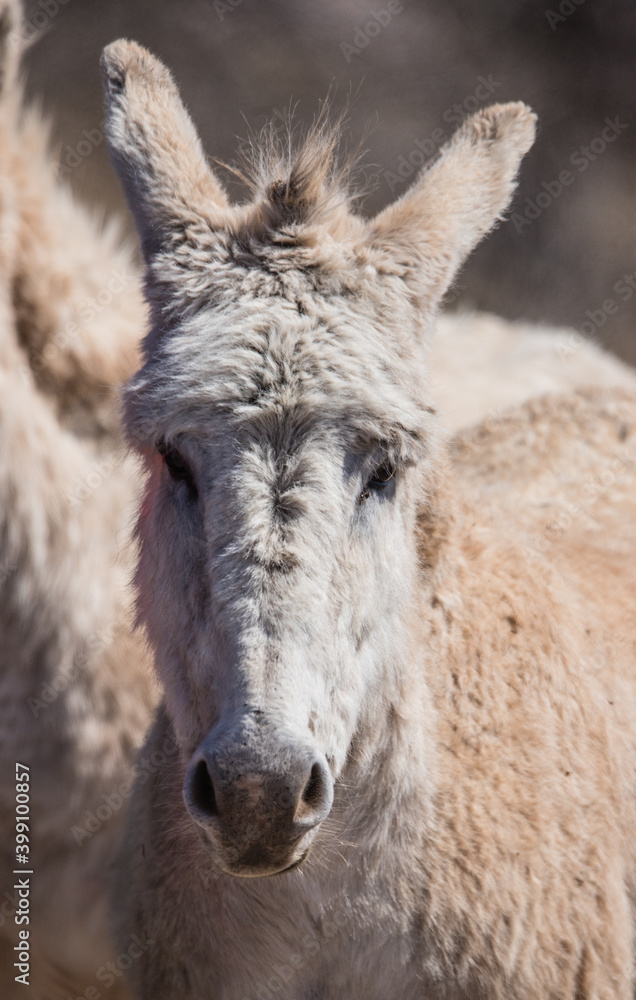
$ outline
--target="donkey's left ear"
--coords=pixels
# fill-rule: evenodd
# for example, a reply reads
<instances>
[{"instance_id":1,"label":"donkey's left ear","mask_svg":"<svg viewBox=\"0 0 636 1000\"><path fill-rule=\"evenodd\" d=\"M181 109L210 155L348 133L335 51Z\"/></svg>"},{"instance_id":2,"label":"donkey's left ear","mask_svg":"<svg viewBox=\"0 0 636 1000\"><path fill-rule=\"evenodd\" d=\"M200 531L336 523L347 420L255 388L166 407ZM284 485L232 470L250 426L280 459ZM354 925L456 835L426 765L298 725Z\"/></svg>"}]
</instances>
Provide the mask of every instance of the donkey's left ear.
<instances>
[{"instance_id":1,"label":"donkey's left ear","mask_svg":"<svg viewBox=\"0 0 636 1000\"><path fill-rule=\"evenodd\" d=\"M513 193L520 161L534 141L536 117L528 107L520 102L490 107L473 115L458 130L429 167L424 169L412 187L402 197L380 213L369 225L367 240L387 258L387 264L398 269L422 301L432 305L437 304L452 281L457 270L477 243L493 226L507 206Z\"/></svg>"},{"instance_id":2,"label":"donkey's left ear","mask_svg":"<svg viewBox=\"0 0 636 1000\"><path fill-rule=\"evenodd\" d=\"M134 42L119 40L104 49L101 61L106 102L105 130L112 157L136 221L146 260L168 243L172 235L192 224L208 223L212 229L221 228L226 220L229 208L227 196L206 161L197 132L181 100L176 86L167 68L149 52Z\"/></svg>"}]
</instances>

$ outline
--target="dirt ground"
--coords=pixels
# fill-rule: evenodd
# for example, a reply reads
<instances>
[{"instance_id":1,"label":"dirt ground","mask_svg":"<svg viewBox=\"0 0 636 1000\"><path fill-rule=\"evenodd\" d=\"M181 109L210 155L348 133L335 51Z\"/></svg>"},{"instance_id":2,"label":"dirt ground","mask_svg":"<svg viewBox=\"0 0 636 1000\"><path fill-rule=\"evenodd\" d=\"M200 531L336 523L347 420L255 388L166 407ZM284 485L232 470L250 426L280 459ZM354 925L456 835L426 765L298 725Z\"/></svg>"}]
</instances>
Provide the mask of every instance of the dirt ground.
<instances>
[{"instance_id":1,"label":"dirt ground","mask_svg":"<svg viewBox=\"0 0 636 1000\"><path fill-rule=\"evenodd\" d=\"M469 111L494 101L521 99L532 105L541 117L538 141L523 167L521 185L508 219L467 264L458 280L452 302L488 309L503 315L570 324L636 363L636 2L628 0L289 0L37 0L28 4L27 32L37 38L28 55L29 89L52 114L62 173L82 197L109 212L126 213L103 143L98 59L102 45L126 35L152 48L173 70L211 156L232 161L238 137L298 102L298 117L308 119L331 88L336 108L352 96L351 131L354 143L368 130L365 179L374 187L362 206L370 214L404 191L418 168Z\"/></svg>"}]
</instances>

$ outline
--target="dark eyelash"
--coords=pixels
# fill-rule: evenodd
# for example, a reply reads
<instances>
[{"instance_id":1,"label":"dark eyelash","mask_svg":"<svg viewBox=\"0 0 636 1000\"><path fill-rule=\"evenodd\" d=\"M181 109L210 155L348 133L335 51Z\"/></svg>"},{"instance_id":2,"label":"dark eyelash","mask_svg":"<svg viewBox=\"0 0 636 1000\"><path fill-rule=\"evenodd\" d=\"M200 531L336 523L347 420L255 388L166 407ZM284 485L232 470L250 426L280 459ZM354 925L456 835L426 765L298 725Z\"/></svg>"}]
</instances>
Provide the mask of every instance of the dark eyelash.
<instances>
[{"instance_id":1,"label":"dark eyelash","mask_svg":"<svg viewBox=\"0 0 636 1000\"><path fill-rule=\"evenodd\" d=\"M377 492L381 492L391 483L395 476L395 468L390 462L386 462L377 468L367 482L359 498L361 502L369 498L372 491Z\"/></svg>"}]
</instances>

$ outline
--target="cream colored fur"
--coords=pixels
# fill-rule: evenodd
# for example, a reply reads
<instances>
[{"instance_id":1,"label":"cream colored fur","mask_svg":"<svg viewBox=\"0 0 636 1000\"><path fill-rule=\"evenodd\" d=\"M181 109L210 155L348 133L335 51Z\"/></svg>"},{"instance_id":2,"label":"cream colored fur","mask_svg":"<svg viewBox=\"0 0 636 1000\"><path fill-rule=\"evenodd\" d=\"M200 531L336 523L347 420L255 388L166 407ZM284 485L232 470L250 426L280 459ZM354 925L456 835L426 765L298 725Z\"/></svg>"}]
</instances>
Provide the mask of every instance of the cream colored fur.
<instances>
[{"instance_id":1,"label":"cream colored fur","mask_svg":"<svg viewBox=\"0 0 636 1000\"><path fill-rule=\"evenodd\" d=\"M291 1000L416 1000L632 1000L634 993L634 879L636 676L634 661L636 396L619 388L545 397L492 418L445 447L432 401L427 345L437 304L464 257L508 205L519 161L533 139L533 117L523 105L494 106L470 119L406 195L369 224L347 213L341 188L329 175L329 143L315 133L296 159L266 157L252 204L232 209L205 172L200 147L166 68L134 43L117 42L104 52L108 138L140 230L152 316L143 365L127 390L128 435L146 457L150 476L140 518L140 600L166 696L146 749L169 753L169 763L154 779L137 787L120 861L117 924L121 944L135 932L154 941L130 972L141 1000L276 998ZM297 846L284 840L274 820L289 804L268 799L264 775L282 774L300 743L326 759L335 790L332 812ZM247 790L231 818L215 805L211 779L192 793L192 765L212 768L217 745L235 746ZM273 831L280 873L263 879L274 863L262 838L263 826ZM394 472L386 492L375 484L384 467ZM208 796L209 820L196 803Z\"/></svg>"},{"instance_id":2,"label":"cream colored fur","mask_svg":"<svg viewBox=\"0 0 636 1000\"><path fill-rule=\"evenodd\" d=\"M111 858L125 810L118 810L96 830L87 817L132 776L132 757L145 731L156 698L141 637L131 634L129 567L135 555L128 531L138 495L139 467L120 439L117 387L135 368L138 338L146 316L136 270L113 230L103 230L56 180L55 165L47 149L48 134L37 111L23 108L15 74L20 41L19 5L7 1L1 5L2 91L0 98L0 263L0 726L2 753L0 792L1 863L0 870L0 994L4 1000L27 996L39 1000L74 997L90 987L104 989L95 973L117 953L109 933L107 905ZM31 768L31 802L30 986L16 983L14 901L16 761ZM120 978L107 995L118 998L127 995Z\"/></svg>"},{"instance_id":3,"label":"cream colored fur","mask_svg":"<svg viewBox=\"0 0 636 1000\"><path fill-rule=\"evenodd\" d=\"M139 289L140 275L113 231L101 231L55 179L54 166L47 151L47 129L36 111L23 108L15 77L17 56L16 7L8 3L3 14L4 59L0 141L4 198L0 215L2 288L0 493L4 512L1 556L3 781L1 787L4 854L3 891L12 892L14 763L17 758L31 766L34 864L31 939L32 969L30 996L48 998L106 989L96 975L113 953L106 921L108 866L128 800L94 833L85 827L107 796L113 801L129 776L134 749L144 734L153 697L146 677L144 652L128 621L127 569L134 552L126 538L136 490L137 469L119 441L116 389L135 367L137 338L145 320ZM587 343L572 350L571 334L519 327L491 317L443 317L430 356L433 386L449 427L462 426L538 392L586 383L633 384L633 372ZM14 983L12 906L5 900L0 937L0 990L2 997L24 996L24 988ZM224 201L217 183L200 168L205 197ZM109 997L123 995L120 981L105 991ZM141 759L140 779L157 768L146 769Z\"/></svg>"},{"instance_id":4,"label":"cream colored fur","mask_svg":"<svg viewBox=\"0 0 636 1000\"><path fill-rule=\"evenodd\" d=\"M445 428L453 433L485 419L500 417L505 409L536 396L589 386L636 388L636 371L573 330L521 322L511 322L489 314L460 313L440 314L431 346L429 361L432 377L432 392Z\"/></svg>"}]
</instances>

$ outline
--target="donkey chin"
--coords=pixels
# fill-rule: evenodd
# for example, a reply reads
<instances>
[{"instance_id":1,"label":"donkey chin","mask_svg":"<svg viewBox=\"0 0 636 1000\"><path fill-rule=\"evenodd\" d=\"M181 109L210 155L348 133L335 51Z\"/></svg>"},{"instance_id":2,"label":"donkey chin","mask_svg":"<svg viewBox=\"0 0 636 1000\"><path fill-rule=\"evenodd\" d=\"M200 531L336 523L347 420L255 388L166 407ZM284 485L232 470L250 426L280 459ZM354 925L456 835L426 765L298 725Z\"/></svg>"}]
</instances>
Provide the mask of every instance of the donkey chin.
<instances>
[{"instance_id":1,"label":"donkey chin","mask_svg":"<svg viewBox=\"0 0 636 1000\"><path fill-rule=\"evenodd\" d=\"M249 836L251 831L247 828L243 841L230 843L214 835L212 831L196 823L197 830L202 841L210 850L219 869L226 875L243 878L260 878L288 873L302 865L308 854L317 829L310 831L293 844L281 838L275 839L275 835L266 841L262 834L256 839Z\"/></svg>"},{"instance_id":2,"label":"donkey chin","mask_svg":"<svg viewBox=\"0 0 636 1000\"><path fill-rule=\"evenodd\" d=\"M322 822L330 812L333 800L333 778L326 760L311 747L286 743L278 747L259 747L257 752L244 745L211 746L205 740L190 760L184 783L184 801L202 839L214 855L216 863L227 874L240 877L261 877L289 872L303 862Z\"/></svg>"}]
</instances>

